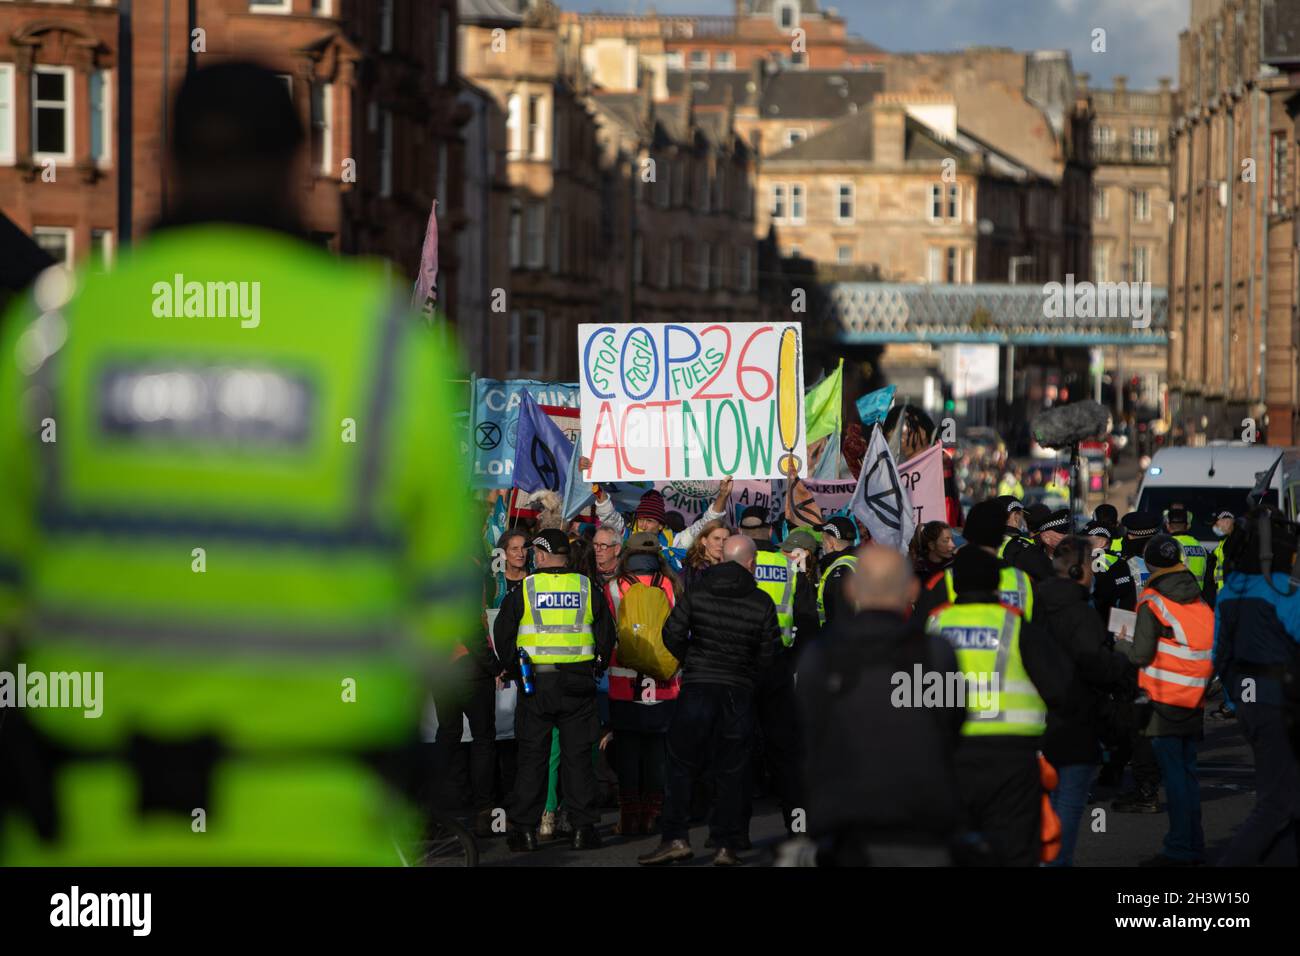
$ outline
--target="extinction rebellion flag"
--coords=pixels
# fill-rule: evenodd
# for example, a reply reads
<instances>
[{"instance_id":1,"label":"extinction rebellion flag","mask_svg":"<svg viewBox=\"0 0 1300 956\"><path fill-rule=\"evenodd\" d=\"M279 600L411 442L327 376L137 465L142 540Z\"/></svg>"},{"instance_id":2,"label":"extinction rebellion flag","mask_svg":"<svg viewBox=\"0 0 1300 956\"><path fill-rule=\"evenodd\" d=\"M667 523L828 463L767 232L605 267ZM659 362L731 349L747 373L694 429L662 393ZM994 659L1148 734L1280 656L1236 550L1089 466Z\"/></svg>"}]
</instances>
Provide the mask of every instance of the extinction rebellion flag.
<instances>
[{"instance_id":1,"label":"extinction rebellion flag","mask_svg":"<svg viewBox=\"0 0 1300 956\"><path fill-rule=\"evenodd\" d=\"M544 413L529 393L525 392L519 410L514 468L514 484L523 491L531 493L543 490L564 492L568 468L573 452L573 445L551 418Z\"/></svg>"},{"instance_id":2,"label":"extinction rebellion flag","mask_svg":"<svg viewBox=\"0 0 1300 956\"><path fill-rule=\"evenodd\" d=\"M903 552L908 550L915 528L914 514L908 494L900 479L896 464L878 424L873 427L857 485L850 503L851 512L867 530L876 543L893 547Z\"/></svg>"}]
</instances>

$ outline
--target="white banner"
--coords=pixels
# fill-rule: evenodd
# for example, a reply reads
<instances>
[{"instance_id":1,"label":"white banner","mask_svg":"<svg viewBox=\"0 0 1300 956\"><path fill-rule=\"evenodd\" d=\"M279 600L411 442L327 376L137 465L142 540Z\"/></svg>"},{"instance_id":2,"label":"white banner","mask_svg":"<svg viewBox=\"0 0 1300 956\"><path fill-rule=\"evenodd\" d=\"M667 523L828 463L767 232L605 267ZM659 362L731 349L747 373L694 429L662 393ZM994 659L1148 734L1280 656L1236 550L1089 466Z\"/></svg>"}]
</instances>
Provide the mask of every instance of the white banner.
<instances>
[{"instance_id":1,"label":"white banner","mask_svg":"<svg viewBox=\"0 0 1300 956\"><path fill-rule=\"evenodd\" d=\"M769 479L783 476L792 466L801 477L807 475L801 330L800 323L737 323L715 324L579 325L582 454L592 462L585 481L708 481L730 476L740 479Z\"/></svg>"}]
</instances>

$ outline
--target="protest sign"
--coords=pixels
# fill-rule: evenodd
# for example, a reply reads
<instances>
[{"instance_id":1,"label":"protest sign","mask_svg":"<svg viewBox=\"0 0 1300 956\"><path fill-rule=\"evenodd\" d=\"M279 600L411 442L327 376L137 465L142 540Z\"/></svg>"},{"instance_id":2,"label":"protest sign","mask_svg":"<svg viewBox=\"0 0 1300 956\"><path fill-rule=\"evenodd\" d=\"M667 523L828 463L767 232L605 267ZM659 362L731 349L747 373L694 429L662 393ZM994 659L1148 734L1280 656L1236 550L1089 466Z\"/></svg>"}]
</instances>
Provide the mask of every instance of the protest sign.
<instances>
[{"instance_id":1,"label":"protest sign","mask_svg":"<svg viewBox=\"0 0 1300 956\"><path fill-rule=\"evenodd\" d=\"M579 325L579 348L583 456L591 461L588 482L613 481L759 479L781 477L791 466L801 477L807 474L801 324L732 323L718 324Z\"/></svg>"},{"instance_id":2,"label":"protest sign","mask_svg":"<svg viewBox=\"0 0 1300 956\"><path fill-rule=\"evenodd\" d=\"M944 491L943 466L943 451L941 445L934 445L898 466L900 484L907 491L912 508L915 526L919 527L927 522L936 520L945 521L947 513Z\"/></svg>"},{"instance_id":3,"label":"protest sign","mask_svg":"<svg viewBox=\"0 0 1300 956\"><path fill-rule=\"evenodd\" d=\"M579 391L576 385L526 380L500 380L481 378L475 380L474 418L472 431L473 455L472 483L475 488L509 489L512 485L518 422L518 409L524 393L530 394L539 405L578 408ZM576 442L578 420L574 419L561 427L569 441Z\"/></svg>"},{"instance_id":4,"label":"protest sign","mask_svg":"<svg viewBox=\"0 0 1300 956\"><path fill-rule=\"evenodd\" d=\"M854 479L823 481L809 479L803 483L812 494L823 515L828 518L834 515L848 515L850 503L857 483Z\"/></svg>"}]
</instances>

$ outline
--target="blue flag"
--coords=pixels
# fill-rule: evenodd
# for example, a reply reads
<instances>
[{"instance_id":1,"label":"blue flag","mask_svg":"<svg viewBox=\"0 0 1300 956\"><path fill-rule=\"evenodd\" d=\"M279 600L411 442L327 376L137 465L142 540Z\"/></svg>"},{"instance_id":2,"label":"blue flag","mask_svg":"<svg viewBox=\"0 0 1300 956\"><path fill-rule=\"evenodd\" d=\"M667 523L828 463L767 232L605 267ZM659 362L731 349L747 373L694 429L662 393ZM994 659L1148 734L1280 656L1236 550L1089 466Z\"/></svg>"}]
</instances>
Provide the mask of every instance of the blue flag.
<instances>
[{"instance_id":1,"label":"blue flag","mask_svg":"<svg viewBox=\"0 0 1300 956\"><path fill-rule=\"evenodd\" d=\"M574 447L561 430L541 409L530 393L524 392L519 411L513 478L515 487L530 493L545 490L563 492Z\"/></svg>"},{"instance_id":2,"label":"blue flag","mask_svg":"<svg viewBox=\"0 0 1300 956\"><path fill-rule=\"evenodd\" d=\"M869 428L873 424L883 422L890 409L896 389L896 385L890 385L864 395L857 399L856 406L864 428Z\"/></svg>"},{"instance_id":3,"label":"blue flag","mask_svg":"<svg viewBox=\"0 0 1300 956\"><path fill-rule=\"evenodd\" d=\"M575 443L568 467L563 510L563 516L566 521L573 519L591 505L595 498L591 485L583 480L578 462L581 456L581 443ZM634 511L645 491L653 489L654 483L622 482L601 482L601 489L612 498L616 512Z\"/></svg>"}]
</instances>

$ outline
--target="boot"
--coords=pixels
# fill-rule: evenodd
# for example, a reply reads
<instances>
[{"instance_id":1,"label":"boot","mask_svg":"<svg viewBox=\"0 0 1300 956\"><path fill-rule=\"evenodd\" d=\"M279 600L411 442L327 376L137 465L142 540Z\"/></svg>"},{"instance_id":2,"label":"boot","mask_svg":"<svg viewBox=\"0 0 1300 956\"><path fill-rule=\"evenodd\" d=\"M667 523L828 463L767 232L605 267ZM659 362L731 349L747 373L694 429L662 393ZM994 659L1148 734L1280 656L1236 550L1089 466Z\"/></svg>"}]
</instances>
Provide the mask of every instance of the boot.
<instances>
[{"instance_id":1,"label":"boot","mask_svg":"<svg viewBox=\"0 0 1300 956\"><path fill-rule=\"evenodd\" d=\"M623 836L636 836L647 832L642 826L643 815L645 811L641 793L633 791L620 791L618 797L619 818L614 828L614 833Z\"/></svg>"},{"instance_id":2,"label":"boot","mask_svg":"<svg viewBox=\"0 0 1300 956\"><path fill-rule=\"evenodd\" d=\"M641 833L651 834L659 830L659 820L662 813L664 796L663 791L644 793L641 809Z\"/></svg>"},{"instance_id":3,"label":"boot","mask_svg":"<svg viewBox=\"0 0 1300 956\"><path fill-rule=\"evenodd\" d=\"M687 841L680 840L662 841L655 850L637 857L638 863L642 865L659 865L693 858L693 853Z\"/></svg>"},{"instance_id":4,"label":"boot","mask_svg":"<svg viewBox=\"0 0 1300 956\"><path fill-rule=\"evenodd\" d=\"M552 811L544 811L542 816L537 835L540 840L548 841L555 839L556 827L556 814Z\"/></svg>"},{"instance_id":5,"label":"boot","mask_svg":"<svg viewBox=\"0 0 1300 956\"><path fill-rule=\"evenodd\" d=\"M1158 794L1156 788L1140 786L1134 790L1115 798L1112 804L1112 808L1115 812L1126 813L1159 813Z\"/></svg>"}]
</instances>

